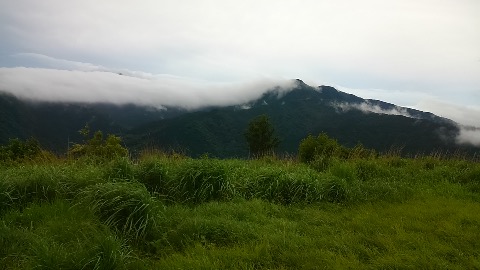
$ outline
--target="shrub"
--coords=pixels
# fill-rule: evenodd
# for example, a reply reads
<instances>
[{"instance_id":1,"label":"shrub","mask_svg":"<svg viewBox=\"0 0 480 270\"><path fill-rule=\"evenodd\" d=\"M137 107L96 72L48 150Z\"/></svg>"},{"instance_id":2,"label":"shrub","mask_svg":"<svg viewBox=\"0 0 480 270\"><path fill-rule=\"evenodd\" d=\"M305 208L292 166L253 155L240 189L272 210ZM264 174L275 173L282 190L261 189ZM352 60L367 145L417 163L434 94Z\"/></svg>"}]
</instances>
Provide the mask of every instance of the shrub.
<instances>
[{"instance_id":1,"label":"shrub","mask_svg":"<svg viewBox=\"0 0 480 270\"><path fill-rule=\"evenodd\" d=\"M312 162L315 158L317 154L317 149L320 147L315 137L311 135L309 135L304 139L302 140L299 146L299 150L298 157L301 162L307 163Z\"/></svg>"},{"instance_id":2,"label":"shrub","mask_svg":"<svg viewBox=\"0 0 480 270\"><path fill-rule=\"evenodd\" d=\"M128 150L121 145L121 138L117 136L109 134L105 140L101 131L96 131L91 138L89 138L90 130L87 124L83 129L79 131L85 138L84 144L75 144L68 152L68 156L76 158L83 157L88 157L104 159L111 159L117 157L124 157L128 155Z\"/></svg>"},{"instance_id":3,"label":"shrub","mask_svg":"<svg viewBox=\"0 0 480 270\"><path fill-rule=\"evenodd\" d=\"M36 139L32 138L23 141L17 138L13 139L10 139L7 145L3 146L0 146L0 162L8 163L11 162L37 161L42 160L48 160L53 158L53 154L43 150L39 143Z\"/></svg>"},{"instance_id":4,"label":"shrub","mask_svg":"<svg viewBox=\"0 0 480 270\"><path fill-rule=\"evenodd\" d=\"M310 135L306 138L302 140L299 146L299 152L298 154L300 162L309 163L313 161L319 157L337 157L346 159L349 155L349 150L341 145L334 139L330 138L326 133L322 133L316 137Z\"/></svg>"}]
</instances>

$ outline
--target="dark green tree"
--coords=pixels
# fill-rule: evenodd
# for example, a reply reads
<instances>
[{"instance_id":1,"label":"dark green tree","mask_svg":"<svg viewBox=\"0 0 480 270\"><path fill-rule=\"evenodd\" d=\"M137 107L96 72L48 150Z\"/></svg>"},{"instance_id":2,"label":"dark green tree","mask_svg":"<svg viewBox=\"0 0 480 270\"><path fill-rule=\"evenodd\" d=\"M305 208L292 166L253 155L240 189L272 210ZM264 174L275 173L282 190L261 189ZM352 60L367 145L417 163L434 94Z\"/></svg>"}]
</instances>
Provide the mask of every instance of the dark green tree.
<instances>
[{"instance_id":1,"label":"dark green tree","mask_svg":"<svg viewBox=\"0 0 480 270\"><path fill-rule=\"evenodd\" d=\"M254 157L259 157L267 155L273 154L280 142L279 138L275 135L275 131L267 115L260 115L251 120L245 133L245 136L249 146L250 155Z\"/></svg>"}]
</instances>

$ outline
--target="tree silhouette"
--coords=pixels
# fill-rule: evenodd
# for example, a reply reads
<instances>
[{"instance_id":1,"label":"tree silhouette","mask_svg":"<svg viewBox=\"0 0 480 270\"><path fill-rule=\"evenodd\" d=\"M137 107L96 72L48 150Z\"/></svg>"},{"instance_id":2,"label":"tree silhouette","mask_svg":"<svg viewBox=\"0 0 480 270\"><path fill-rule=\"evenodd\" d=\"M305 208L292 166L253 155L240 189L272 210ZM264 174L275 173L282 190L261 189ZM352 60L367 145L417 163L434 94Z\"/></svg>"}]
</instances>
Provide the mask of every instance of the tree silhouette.
<instances>
[{"instance_id":1,"label":"tree silhouette","mask_svg":"<svg viewBox=\"0 0 480 270\"><path fill-rule=\"evenodd\" d=\"M249 146L250 155L254 157L259 157L271 154L273 154L275 149L280 142L279 138L275 134L274 128L273 128L267 115L264 114L256 117L252 120L251 120L245 133L245 136Z\"/></svg>"}]
</instances>

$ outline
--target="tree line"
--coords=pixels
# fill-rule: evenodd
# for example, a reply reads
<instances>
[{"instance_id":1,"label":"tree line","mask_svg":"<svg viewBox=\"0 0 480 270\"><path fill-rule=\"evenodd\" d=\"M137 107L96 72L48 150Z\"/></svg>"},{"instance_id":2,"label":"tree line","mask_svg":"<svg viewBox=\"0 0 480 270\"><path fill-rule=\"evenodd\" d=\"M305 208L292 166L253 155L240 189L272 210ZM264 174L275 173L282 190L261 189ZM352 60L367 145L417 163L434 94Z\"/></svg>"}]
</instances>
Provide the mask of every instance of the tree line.
<instances>
[{"instance_id":1,"label":"tree line","mask_svg":"<svg viewBox=\"0 0 480 270\"><path fill-rule=\"evenodd\" d=\"M298 150L298 158L300 162L311 163L333 157L343 158L362 157L362 158L376 156L376 151L364 148L360 143L353 148L348 148L341 145L334 139L329 137L326 133L322 133L317 136L309 135L300 142ZM128 156L128 149L122 145L122 139L115 135L109 134L105 137L102 131L92 132L88 124L78 132L83 136L83 141L75 144L67 150L67 158L72 158L89 157L103 159L110 159L121 156ZM252 119L248 124L244 133L244 136L248 145L250 158L260 158L266 156L274 156L276 150L281 142L280 137L276 134L275 129L267 115L263 114ZM47 157L50 158L55 155L43 149L40 144L36 139L32 138L23 141L17 138L11 140L5 145L0 147L0 161L5 162L14 162L30 160L34 160Z\"/></svg>"}]
</instances>

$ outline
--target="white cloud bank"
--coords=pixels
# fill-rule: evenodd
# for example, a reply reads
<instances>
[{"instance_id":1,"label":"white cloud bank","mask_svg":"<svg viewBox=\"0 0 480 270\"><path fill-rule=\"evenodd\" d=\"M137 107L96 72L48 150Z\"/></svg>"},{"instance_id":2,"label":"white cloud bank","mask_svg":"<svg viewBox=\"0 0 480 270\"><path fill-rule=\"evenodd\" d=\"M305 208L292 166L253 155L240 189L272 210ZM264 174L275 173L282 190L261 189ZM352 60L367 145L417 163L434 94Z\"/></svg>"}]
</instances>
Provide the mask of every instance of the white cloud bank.
<instances>
[{"instance_id":1,"label":"white cloud bank","mask_svg":"<svg viewBox=\"0 0 480 270\"><path fill-rule=\"evenodd\" d=\"M110 72L103 68L87 65L81 66L93 71L48 69L42 68L0 68L0 90L14 95L21 98L36 101L87 102L107 102L117 104L126 104L131 103L156 107L169 106L176 106L188 109L194 109L205 106L232 105L248 102L257 98L266 91L278 87L278 91L289 91L297 84L294 80L284 80L260 79L251 82L235 83L214 83L166 75L155 75L125 71L128 76Z\"/></svg>"}]
</instances>

